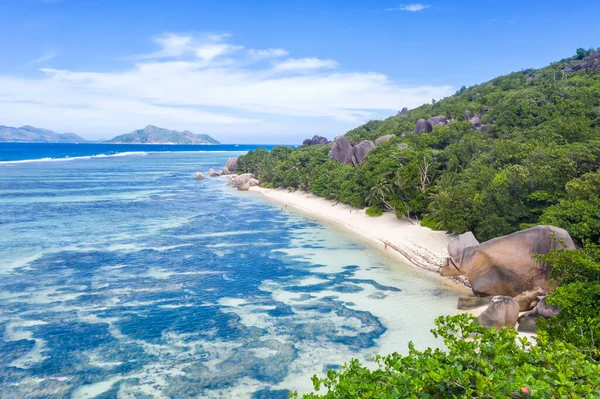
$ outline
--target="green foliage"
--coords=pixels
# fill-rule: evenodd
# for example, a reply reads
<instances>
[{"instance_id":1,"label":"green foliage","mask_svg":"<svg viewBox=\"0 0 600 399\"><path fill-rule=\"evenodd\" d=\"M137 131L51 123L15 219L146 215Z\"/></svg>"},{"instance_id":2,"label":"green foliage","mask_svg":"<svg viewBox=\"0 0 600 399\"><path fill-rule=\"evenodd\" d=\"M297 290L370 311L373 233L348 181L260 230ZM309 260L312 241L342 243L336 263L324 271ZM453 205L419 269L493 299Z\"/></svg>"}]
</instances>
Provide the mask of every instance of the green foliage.
<instances>
[{"instance_id":1,"label":"green foliage","mask_svg":"<svg viewBox=\"0 0 600 399\"><path fill-rule=\"evenodd\" d=\"M327 157L329 146L304 146L294 149L279 147L270 152L256 150L240 158L238 164L241 171L254 173L265 185L305 190L358 207L370 206L367 215L383 210L394 211L398 217L420 217L424 226L459 233L471 231L482 241L536 224L549 224L565 228L577 242L587 244L581 250L554 250L540 259L550 265L550 276L561 283L546 301L562 309L557 317L537 320L540 333L536 347L516 337L514 330L486 329L475 324L465 315L438 319L434 335L443 337L447 350L430 349L420 352L410 345L408 355L377 356L378 368L367 367L355 359L338 371L330 370L324 378L313 377L315 391L305 398L378 398L401 397L443 398L554 397L600 397L600 305L600 245L600 208L600 71L563 72L566 68L587 60L598 51L578 49L576 55L540 69L515 72L469 88L462 88L452 96L380 121L373 120L348 132L345 136L354 143L394 133L396 137L377 146L357 168L331 161ZM416 121L439 115L454 119L451 124L435 127L431 133L412 134ZM468 119L481 112L480 128L475 129Z\"/></svg>"},{"instance_id":2,"label":"green foliage","mask_svg":"<svg viewBox=\"0 0 600 399\"><path fill-rule=\"evenodd\" d=\"M560 310L559 314L554 317L537 321L538 328L545 333L550 340L569 343L586 356L596 362L600 362L600 349L598 339L600 335L600 285L600 245L589 243L584 248L577 250L557 250L540 257L543 261L550 263L550 276L561 283L546 301L550 304L558 306Z\"/></svg>"},{"instance_id":3,"label":"green foliage","mask_svg":"<svg viewBox=\"0 0 600 399\"><path fill-rule=\"evenodd\" d=\"M339 370L329 370L324 378L313 377L314 393L303 395L305 399L328 398L491 398L510 397L515 398L538 397L598 397L600 393L600 366L566 344L541 337L537 345L533 345L525 338L518 338L514 330L505 328L500 331L479 326L470 315L463 314L458 316L439 317L436 321L437 328L431 331L435 336L443 338L447 349L427 349L420 352L410 343L408 355L404 356L397 353L376 357L378 368L372 369L353 359Z\"/></svg>"},{"instance_id":4,"label":"green foliage","mask_svg":"<svg viewBox=\"0 0 600 399\"><path fill-rule=\"evenodd\" d=\"M383 214L383 210L378 206L376 205L369 208L365 211L366 215L373 217L381 216Z\"/></svg>"},{"instance_id":5,"label":"green foliage","mask_svg":"<svg viewBox=\"0 0 600 399\"><path fill-rule=\"evenodd\" d=\"M593 173L588 173L579 178L573 179L566 184L566 190L565 197L556 204L545 209L540 218L541 223L558 225L567 229L574 238L580 241L587 239L594 241L600 241L600 171Z\"/></svg>"},{"instance_id":6,"label":"green foliage","mask_svg":"<svg viewBox=\"0 0 600 399\"><path fill-rule=\"evenodd\" d=\"M550 224L565 228L579 242L600 239L600 180L598 169L600 158L600 72L580 71L563 74L564 66L583 62L596 51L578 49L577 55L540 69L515 72L469 88L462 88L452 96L382 120L373 120L346 133L346 137L354 143L394 133L397 137L380 144L366 156L362 164L355 168L328 160L328 145L293 148L278 147L270 153L263 150L253 151L240 158L240 171L255 173L264 185L304 190L357 207L376 206L395 212L398 216L425 219L427 225L455 233L472 231L479 240L485 240L537 224ZM416 121L438 115L453 119L450 125L435 126L432 132L425 134L412 134ZM484 110L480 132L467 120L467 110L471 117Z\"/></svg>"}]
</instances>

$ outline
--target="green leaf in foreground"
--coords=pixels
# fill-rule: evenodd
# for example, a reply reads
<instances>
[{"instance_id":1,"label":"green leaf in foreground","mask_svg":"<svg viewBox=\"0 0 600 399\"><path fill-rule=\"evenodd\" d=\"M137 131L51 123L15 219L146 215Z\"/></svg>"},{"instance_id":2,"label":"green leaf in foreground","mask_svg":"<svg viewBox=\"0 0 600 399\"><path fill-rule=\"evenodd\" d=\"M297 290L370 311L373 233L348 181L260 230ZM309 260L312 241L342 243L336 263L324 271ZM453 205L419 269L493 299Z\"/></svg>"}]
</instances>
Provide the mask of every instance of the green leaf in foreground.
<instances>
[{"instance_id":1,"label":"green leaf in foreground","mask_svg":"<svg viewBox=\"0 0 600 399\"><path fill-rule=\"evenodd\" d=\"M436 321L436 327L432 332L434 336L443 338L447 349L427 349L419 352L411 343L407 355L393 354L376 357L377 368L367 367L355 359L344 365L339 371L329 370L325 377L312 377L315 392L301 396L306 399L321 398L489 398L525 398L600 397L600 365L567 344L540 336L536 345L523 338L518 338L515 330L506 328L501 331L485 328L476 324L472 316L464 315L440 317ZM292 393L291 397L298 398L298 393Z\"/></svg>"}]
</instances>

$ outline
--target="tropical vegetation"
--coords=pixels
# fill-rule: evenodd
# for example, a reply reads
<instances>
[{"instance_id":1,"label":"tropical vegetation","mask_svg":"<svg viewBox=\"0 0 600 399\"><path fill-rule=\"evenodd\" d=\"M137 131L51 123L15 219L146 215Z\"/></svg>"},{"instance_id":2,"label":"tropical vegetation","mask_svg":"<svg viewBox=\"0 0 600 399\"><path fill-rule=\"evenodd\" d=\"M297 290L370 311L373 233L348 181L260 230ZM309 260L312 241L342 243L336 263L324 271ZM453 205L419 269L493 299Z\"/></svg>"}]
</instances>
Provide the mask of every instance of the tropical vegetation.
<instances>
[{"instance_id":1,"label":"tropical vegetation","mask_svg":"<svg viewBox=\"0 0 600 399\"><path fill-rule=\"evenodd\" d=\"M456 233L472 231L479 240L485 240L539 224L548 224L565 228L581 249L552 251L539 259L550 264L550 276L560 284L546 302L562 309L557 317L539 320L537 345L516 337L516 331L485 329L465 315L439 318L432 333L444 339L445 349L416 350L411 344L407 355L393 354L376 358L379 367L371 368L354 359L338 370L329 370L326 377L313 377L315 392L303 396L307 398L390 398L394 397L447 398L600 397L600 207L600 51L578 49L575 55L540 69L529 69L509 74L469 88L463 87L452 96L382 120L373 120L345 134L353 144L391 134L396 137L377 145L357 168L328 159L329 145L302 146L298 148L278 147L271 151L257 150L239 158L239 171L254 173L265 186L304 190L323 197L359 207L368 206L373 217L384 210L433 228ZM417 121L439 115L451 119L452 123L434 127L430 133L413 133ZM479 122L471 120L477 114Z\"/></svg>"}]
</instances>

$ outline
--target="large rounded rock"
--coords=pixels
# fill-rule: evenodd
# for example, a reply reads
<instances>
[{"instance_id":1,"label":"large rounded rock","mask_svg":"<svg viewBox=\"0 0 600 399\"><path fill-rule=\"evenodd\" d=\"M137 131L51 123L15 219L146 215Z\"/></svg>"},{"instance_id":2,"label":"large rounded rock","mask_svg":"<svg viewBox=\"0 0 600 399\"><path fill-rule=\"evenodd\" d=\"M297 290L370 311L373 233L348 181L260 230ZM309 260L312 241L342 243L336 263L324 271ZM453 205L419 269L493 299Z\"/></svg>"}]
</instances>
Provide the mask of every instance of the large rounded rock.
<instances>
[{"instance_id":1,"label":"large rounded rock","mask_svg":"<svg viewBox=\"0 0 600 399\"><path fill-rule=\"evenodd\" d=\"M329 140L326 138L322 136L316 135L314 135L312 139L307 139L303 141L303 145L309 145L307 146L316 145L328 144Z\"/></svg>"},{"instance_id":2,"label":"large rounded rock","mask_svg":"<svg viewBox=\"0 0 600 399\"><path fill-rule=\"evenodd\" d=\"M255 186L259 185L259 181L255 179L253 174L247 173L246 174L242 174L234 177L229 183L231 185L236 188L240 189L242 187L247 183L250 185L247 187Z\"/></svg>"},{"instance_id":3,"label":"large rounded rock","mask_svg":"<svg viewBox=\"0 0 600 399\"><path fill-rule=\"evenodd\" d=\"M222 170L216 171L212 168L211 168L208 173L210 177L217 177L222 175Z\"/></svg>"},{"instance_id":4,"label":"large rounded rock","mask_svg":"<svg viewBox=\"0 0 600 399\"><path fill-rule=\"evenodd\" d=\"M520 312L528 311L534 309L539 302L539 298L548 295L541 287L535 287L534 289L525 291L518 295L514 297L515 300L519 305Z\"/></svg>"},{"instance_id":5,"label":"large rounded rock","mask_svg":"<svg viewBox=\"0 0 600 399\"><path fill-rule=\"evenodd\" d=\"M222 170L222 175L230 175L232 174L230 170L226 167L225 166Z\"/></svg>"},{"instance_id":6,"label":"large rounded rock","mask_svg":"<svg viewBox=\"0 0 600 399\"><path fill-rule=\"evenodd\" d=\"M433 126L429 120L421 119L419 120L418 120L414 128L414 132L418 134L419 133L424 133L422 132L428 133L432 131L433 130Z\"/></svg>"},{"instance_id":7,"label":"large rounded rock","mask_svg":"<svg viewBox=\"0 0 600 399\"><path fill-rule=\"evenodd\" d=\"M444 276L466 275L473 292L477 296L503 295L514 297L525 291L540 287L549 293L556 285L548 279L548 265L537 261L535 255L542 255L556 249L575 249L575 244L567 231L559 227L542 225L495 238L480 244L471 233L465 233L450 241L448 245L448 257L440 272Z\"/></svg>"},{"instance_id":8,"label":"large rounded rock","mask_svg":"<svg viewBox=\"0 0 600 399\"><path fill-rule=\"evenodd\" d=\"M238 190L243 191L247 191L251 188L250 187L258 186L259 185L259 181L257 179L253 179L253 178L249 180L242 185L238 187Z\"/></svg>"},{"instance_id":9,"label":"large rounded rock","mask_svg":"<svg viewBox=\"0 0 600 399\"><path fill-rule=\"evenodd\" d=\"M374 143L376 146L383 142L387 141L396 136L394 135L396 134L388 134L390 135L385 135L378 138L374 141Z\"/></svg>"},{"instance_id":10,"label":"large rounded rock","mask_svg":"<svg viewBox=\"0 0 600 399\"><path fill-rule=\"evenodd\" d=\"M441 115L437 116L435 116L429 119L429 121L433 126L438 125L443 125L447 124L448 120L449 119L445 116Z\"/></svg>"},{"instance_id":11,"label":"large rounded rock","mask_svg":"<svg viewBox=\"0 0 600 399\"><path fill-rule=\"evenodd\" d=\"M488 106L486 106L481 112L476 114L475 116L470 119L470 121L473 127L477 130L481 130L482 125L481 122L482 117L492 108Z\"/></svg>"},{"instance_id":12,"label":"large rounded rock","mask_svg":"<svg viewBox=\"0 0 600 399\"><path fill-rule=\"evenodd\" d=\"M492 297L462 296L458 298L457 305L457 309L465 310L477 308L482 306L489 305L491 301Z\"/></svg>"},{"instance_id":13,"label":"large rounded rock","mask_svg":"<svg viewBox=\"0 0 600 399\"><path fill-rule=\"evenodd\" d=\"M196 172L195 174L195 178L198 180L203 180L205 178L203 173L201 172Z\"/></svg>"},{"instance_id":14,"label":"large rounded rock","mask_svg":"<svg viewBox=\"0 0 600 399\"><path fill-rule=\"evenodd\" d=\"M536 306L533 310L525 314L519 318L518 332L528 332L535 333L537 329L536 320L541 317L546 318L555 317L559 312L559 308L556 306L546 304L546 297L542 297Z\"/></svg>"},{"instance_id":15,"label":"large rounded rock","mask_svg":"<svg viewBox=\"0 0 600 399\"><path fill-rule=\"evenodd\" d=\"M233 157L229 157L226 162L225 167L231 173L235 173L237 170L237 165L238 159Z\"/></svg>"},{"instance_id":16,"label":"large rounded rock","mask_svg":"<svg viewBox=\"0 0 600 399\"><path fill-rule=\"evenodd\" d=\"M363 161L368 152L375 148L374 142L369 140L365 140L357 144L352 148L353 152L352 163L355 167L356 166L360 165Z\"/></svg>"},{"instance_id":17,"label":"large rounded rock","mask_svg":"<svg viewBox=\"0 0 600 399\"><path fill-rule=\"evenodd\" d=\"M354 152L349 140L343 136L339 136L334 139L331 148L328 154L329 158L335 161L340 162L351 165L353 164L353 160Z\"/></svg>"},{"instance_id":18,"label":"large rounded rock","mask_svg":"<svg viewBox=\"0 0 600 399\"><path fill-rule=\"evenodd\" d=\"M513 298L506 296L494 296L491 301L489 306L477 317L477 323L486 327L492 327L501 330L503 326L510 328L514 328L519 316L519 306Z\"/></svg>"}]
</instances>

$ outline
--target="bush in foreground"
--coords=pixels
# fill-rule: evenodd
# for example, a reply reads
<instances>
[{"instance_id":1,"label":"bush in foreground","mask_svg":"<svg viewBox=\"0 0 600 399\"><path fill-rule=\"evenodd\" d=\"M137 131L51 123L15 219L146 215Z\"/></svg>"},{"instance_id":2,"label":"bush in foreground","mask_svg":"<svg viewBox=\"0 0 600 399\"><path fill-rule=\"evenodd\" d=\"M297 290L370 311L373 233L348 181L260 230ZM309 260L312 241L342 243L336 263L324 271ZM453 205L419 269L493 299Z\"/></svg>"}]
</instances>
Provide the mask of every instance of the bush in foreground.
<instances>
[{"instance_id":1,"label":"bush in foreground","mask_svg":"<svg viewBox=\"0 0 600 399\"><path fill-rule=\"evenodd\" d=\"M434 336L443 338L447 349L427 349L421 352L409 343L409 353L405 356L396 353L386 356L376 356L378 367L372 370L354 359L339 370L329 370L325 378L313 377L314 392L302 396L306 399L323 398L495 398L503 397L518 398L600 397L600 365L576 350L568 344L558 341L549 341L542 333L538 338L538 345L533 345L525 338L517 338L517 332L512 329L495 330L478 326L471 315L463 315L441 317L436 320L437 328L432 330ZM297 398L298 394L294 393L290 397Z\"/></svg>"},{"instance_id":2,"label":"bush in foreground","mask_svg":"<svg viewBox=\"0 0 600 399\"><path fill-rule=\"evenodd\" d=\"M373 217L381 216L383 213L383 211L381 207L377 206L374 206L370 207L365 211L366 215Z\"/></svg>"}]
</instances>

